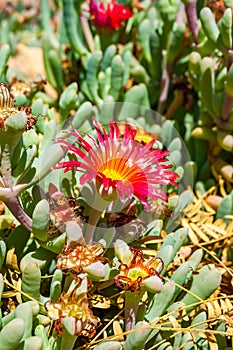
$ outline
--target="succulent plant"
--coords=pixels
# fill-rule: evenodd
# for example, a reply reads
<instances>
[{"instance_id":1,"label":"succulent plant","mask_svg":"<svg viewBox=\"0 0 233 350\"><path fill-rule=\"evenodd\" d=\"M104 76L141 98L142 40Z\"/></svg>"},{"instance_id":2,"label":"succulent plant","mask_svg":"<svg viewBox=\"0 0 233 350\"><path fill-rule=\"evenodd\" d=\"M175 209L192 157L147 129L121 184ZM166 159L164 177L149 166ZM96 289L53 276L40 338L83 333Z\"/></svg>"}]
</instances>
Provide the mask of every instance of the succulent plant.
<instances>
[{"instance_id":1,"label":"succulent plant","mask_svg":"<svg viewBox=\"0 0 233 350\"><path fill-rule=\"evenodd\" d=\"M53 4L42 0L39 7L33 4L26 9L23 2L8 5L0 14L0 286L1 309L0 318L0 349L30 350L115 349L124 350L161 349L230 349L232 333L232 304L231 300L233 207L232 186L233 73L232 56L232 1L205 2L196 0L120 1L98 1L54 0ZM46 77L28 78L11 68L11 57L17 54L17 44L22 43L39 47L42 53ZM53 90L51 96L46 84Z\"/></svg>"}]
</instances>

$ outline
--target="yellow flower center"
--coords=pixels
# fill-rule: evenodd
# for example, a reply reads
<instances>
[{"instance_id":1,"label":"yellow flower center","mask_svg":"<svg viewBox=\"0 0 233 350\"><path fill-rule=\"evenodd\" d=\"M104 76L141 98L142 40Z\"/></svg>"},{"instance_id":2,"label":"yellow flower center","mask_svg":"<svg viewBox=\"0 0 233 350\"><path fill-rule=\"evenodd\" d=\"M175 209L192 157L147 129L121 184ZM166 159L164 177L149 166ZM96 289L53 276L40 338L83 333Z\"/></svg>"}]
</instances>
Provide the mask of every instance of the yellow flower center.
<instances>
[{"instance_id":1,"label":"yellow flower center","mask_svg":"<svg viewBox=\"0 0 233 350\"><path fill-rule=\"evenodd\" d=\"M122 175L120 173L113 169L106 169L102 172L107 178L111 178L113 180L120 180L122 181L124 179Z\"/></svg>"},{"instance_id":2,"label":"yellow flower center","mask_svg":"<svg viewBox=\"0 0 233 350\"><path fill-rule=\"evenodd\" d=\"M132 281L136 281L139 277L143 278L148 277L148 273L144 270L140 268L134 268L130 269L130 270L128 274L128 276Z\"/></svg>"},{"instance_id":3,"label":"yellow flower center","mask_svg":"<svg viewBox=\"0 0 233 350\"><path fill-rule=\"evenodd\" d=\"M136 134L134 140L138 142L144 142L142 143L147 144L153 140L156 140L157 138L157 136L151 133L145 131L144 129L134 126L136 129ZM125 132L126 124L124 123L122 124L118 124L119 129L122 136Z\"/></svg>"},{"instance_id":4,"label":"yellow flower center","mask_svg":"<svg viewBox=\"0 0 233 350\"><path fill-rule=\"evenodd\" d=\"M155 140L155 137L153 135L149 134L139 134L137 133L135 137L135 140L139 142L144 142L142 143L147 144L153 140Z\"/></svg>"},{"instance_id":5,"label":"yellow flower center","mask_svg":"<svg viewBox=\"0 0 233 350\"><path fill-rule=\"evenodd\" d=\"M86 321L86 314L84 310L80 307L74 304L68 304L64 310L67 315L65 316L69 317L73 317L77 318L82 319L83 322Z\"/></svg>"},{"instance_id":6,"label":"yellow flower center","mask_svg":"<svg viewBox=\"0 0 233 350\"><path fill-rule=\"evenodd\" d=\"M99 173L101 173L107 177L105 178L109 178L112 180L118 180L122 181L127 179L128 175L127 173L129 168L126 164L126 160L125 160L121 158L117 159L113 159L104 164L99 170Z\"/></svg>"}]
</instances>

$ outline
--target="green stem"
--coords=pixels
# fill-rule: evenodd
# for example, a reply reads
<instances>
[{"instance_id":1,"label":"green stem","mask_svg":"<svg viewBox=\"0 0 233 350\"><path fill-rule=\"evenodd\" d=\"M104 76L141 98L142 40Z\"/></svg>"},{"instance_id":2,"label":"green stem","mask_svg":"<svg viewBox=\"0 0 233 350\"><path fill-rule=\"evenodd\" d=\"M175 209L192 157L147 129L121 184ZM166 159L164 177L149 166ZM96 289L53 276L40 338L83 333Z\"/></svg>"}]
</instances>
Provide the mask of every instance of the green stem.
<instances>
[{"instance_id":1,"label":"green stem","mask_svg":"<svg viewBox=\"0 0 233 350\"><path fill-rule=\"evenodd\" d=\"M109 200L109 201L104 199L104 198L99 192L98 185L96 188L96 184L93 184L92 190L94 191L92 193L93 197L91 198L87 198L89 204L91 208L88 222L86 225L85 229L84 236L86 242L89 243L93 241L96 228L102 213L104 213L106 209L110 204L113 199Z\"/></svg>"},{"instance_id":2,"label":"green stem","mask_svg":"<svg viewBox=\"0 0 233 350\"><path fill-rule=\"evenodd\" d=\"M53 32L51 24L51 15L50 8L49 4L47 0L41 0L40 6L41 14L41 23L44 30L49 36L52 36L53 34Z\"/></svg>"},{"instance_id":3,"label":"green stem","mask_svg":"<svg viewBox=\"0 0 233 350\"><path fill-rule=\"evenodd\" d=\"M61 342L61 350L72 350L74 346L75 342L77 338L77 336L76 335L72 335L67 331L65 327L64 326L63 330Z\"/></svg>"},{"instance_id":4,"label":"green stem","mask_svg":"<svg viewBox=\"0 0 233 350\"><path fill-rule=\"evenodd\" d=\"M5 187L9 187L10 188L12 187L11 168L11 150L9 145L7 144L6 144L2 146L1 159L1 169L2 177L4 184Z\"/></svg>"},{"instance_id":5,"label":"green stem","mask_svg":"<svg viewBox=\"0 0 233 350\"><path fill-rule=\"evenodd\" d=\"M136 319L139 303L144 292L136 292L126 291L125 294L125 331L127 331L132 330L135 325L136 321Z\"/></svg>"},{"instance_id":6,"label":"green stem","mask_svg":"<svg viewBox=\"0 0 233 350\"><path fill-rule=\"evenodd\" d=\"M99 220L102 213L94 208L92 208L90 213L88 222L86 228L85 235L84 233L85 241L88 243L92 242L94 238L94 234Z\"/></svg>"}]
</instances>

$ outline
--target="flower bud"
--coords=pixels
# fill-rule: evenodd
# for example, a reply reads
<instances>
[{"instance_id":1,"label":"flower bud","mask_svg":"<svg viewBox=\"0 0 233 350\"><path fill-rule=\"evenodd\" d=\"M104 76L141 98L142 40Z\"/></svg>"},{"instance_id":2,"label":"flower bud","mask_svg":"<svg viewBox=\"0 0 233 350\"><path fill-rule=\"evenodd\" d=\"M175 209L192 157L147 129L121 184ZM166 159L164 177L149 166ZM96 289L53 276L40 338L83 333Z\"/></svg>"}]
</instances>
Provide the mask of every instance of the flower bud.
<instances>
[{"instance_id":1,"label":"flower bud","mask_svg":"<svg viewBox=\"0 0 233 350\"><path fill-rule=\"evenodd\" d=\"M141 287L146 289L148 292L155 293L159 293L161 290L163 286L163 283L161 279L157 276L152 276L147 278L142 282Z\"/></svg>"}]
</instances>

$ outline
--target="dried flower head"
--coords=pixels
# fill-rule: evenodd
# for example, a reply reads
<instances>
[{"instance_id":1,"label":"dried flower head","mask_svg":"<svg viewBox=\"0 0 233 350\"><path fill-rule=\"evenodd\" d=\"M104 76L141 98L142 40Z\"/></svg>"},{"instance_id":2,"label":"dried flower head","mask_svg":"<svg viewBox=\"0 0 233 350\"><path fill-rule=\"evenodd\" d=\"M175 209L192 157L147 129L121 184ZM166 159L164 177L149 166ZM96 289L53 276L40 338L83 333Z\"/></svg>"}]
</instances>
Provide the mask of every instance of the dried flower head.
<instances>
[{"instance_id":1,"label":"dried flower head","mask_svg":"<svg viewBox=\"0 0 233 350\"><path fill-rule=\"evenodd\" d=\"M177 173L166 170L173 166L170 164L165 164L168 160L166 157L170 151L162 151L158 149L151 149L156 140L151 140L148 144L144 145L134 139L138 131L127 124L124 135L121 137L118 125L113 121L109 123L110 130L108 134L106 129L93 118L93 122L97 136L97 140L90 135L86 135L82 136L82 133L75 129L67 134L75 137L77 146L66 140L61 138L57 140L60 144L77 155L80 159L63 162L56 165L53 169L65 168L65 172L75 168L84 174L79 178L81 186L86 182L96 181L97 188L104 199L112 201L118 197L123 201L127 195L129 198L136 197L148 209L149 207L147 199L149 198L155 200L160 198L166 201L167 197L162 188L163 185L173 184L177 186L175 180L179 177Z\"/></svg>"},{"instance_id":2,"label":"dried flower head","mask_svg":"<svg viewBox=\"0 0 233 350\"><path fill-rule=\"evenodd\" d=\"M50 183L48 191L48 199L50 211L50 218L52 223L50 228L57 229L61 231L64 231L67 223L71 221L77 222L77 223L81 228L83 223L86 219L84 215L83 216L84 206L79 203L74 199L76 198L66 196L61 192L59 190L56 186Z\"/></svg>"},{"instance_id":3,"label":"dried flower head","mask_svg":"<svg viewBox=\"0 0 233 350\"><path fill-rule=\"evenodd\" d=\"M106 262L109 260L103 257L104 253L104 248L100 243L94 242L88 244L78 244L75 242L71 242L68 247L66 244L62 252L62 253L57 256L57 262L56 267L66 272L69 271L77 274L81 272L88 266L96 262Z\"/></svg>"},{"instance_id":4,"label":"dried flower head","mask_svg":"<svg viewBox=\"0 0 233 350\"><path fill-rule=\"evenodd\" d=\"M128 241L132 242L134 240L139 239L142 235L146 228L146 223L141 219L140 219L133 215L130 215L126 213L121 212L119 213L109 213L105 214L104 221L108 226L109 227L115 227L116 231L116 238L120 237L122 239L127 242Z\"/></svg>"},{"instance_id":5,"label":"dried flower head","mask_svg":"<svg viewBox=\"0 0 233 350\"><path fill-rule=\"evenodd\" d=\"M77 289L79 285L78 283L71 292L62 293L58 301L50 301L46 302L45 307L48 313L48 316L55 321L54 329L60 337L63 331L64 323L65 318L71 318L72 322L72 333L75 335L79 335L88 337L92 337L95 335L97 326L99 325L99 319L95 316L93 314L92 310L89 308L87 294L85 293L79 293Z\"/></svg>"},{"instance_id":6,"label":"dried flower head","mask_svg":"<svg viewBox=\"0 0 233 350\"><path fill-rule=\"evenodd\" d=\"M23 106L19 106L18 109L18 111L25 112L25 113L27 117L27 122L26 131L27 131L33 128L33 126L37 123L38 119L37 117L32 115L31 113L32 111L31 107Z\"/></svg>"},{"instance_id":7,"label":"dried flower head","mask_svg":"<svg viewBox=\"0 0 233 350\"><path fill-rule=\"evenodd\" d=\"M131 248L133 255L130 263L126 264L121 261L118 271L119 271L118 275L115 278L115 283L120 289L133 291L132 292L140 290L144 281L150 277L154 276L158 276L163 269L163 261L159 258L152 258L148 260L144 259L142 251L137 249Z\"/></svg>"},{"instance_id":8,"label":"dried flower head","mask_svg":"<svg viewBox=\"0 0 233 350\"><path fill-rule=\"evenodd\" d=\"M2 83L0 83L0 119L4 124L4 121L10 117L12 115L18 112L18 110L15 106L14 108L14 101L6 84Z\"/></svg>"},{"instance_id":9,"label":"dried flower head","mask_svg":"<svg viewBox=\"0 0 233 350\"><path fill-rule=\"evenodd\" d=\"M105 27L111 29L118 29L121 27L121 23L127 20L132 16L132 12L126 7L120 4L119 4L114 0L110 0L110 1L107 6L107 8L105 8L103 3L101 0L98 4L96 0L90 0L90 12L93 23L95 23L99 28Z\"/></svg>"},{"instance_id":10,"label":"dried flower head","mask_svg":"<svg viewBox=\"0 0 233 350\"><path fill-rule=\"evenodd\" d=\"M21 80L18 80L16 77L11 83L10 89L11 95L15 97L21 94L28 95L30 93L31 89L30 85L27 83Z\"/></svg>"},{"instance_id":11,"label":"dried flower head","mask_svg":"<svg viewBox=\"0 0 233 350\"><path fill-rule=\"evenodd\" d=\"M25 113L27 117L27 121L26 130L30 130L36 123L37 121L37 117L36 117L31 114L31 108L26 106L22 106L16 107L14 105L14 100L8 88L5 83L0 83L0 129L3 129L5 126L5 121L14 114L18 112L25 112Z\"/></svg>"},{"instance_id":12,"label":"dried flower head","mask_svg":"<svg viewBox=\"0 0 233 350\"><path fill-rule=\"evenodd\" d=\"M206 6L208 6L214 14L215 16L216 22L218 22L222 17L226 9L226 6L223 0L209 0L205 1L207 2Z\"/></svg>"}]
</instances>

